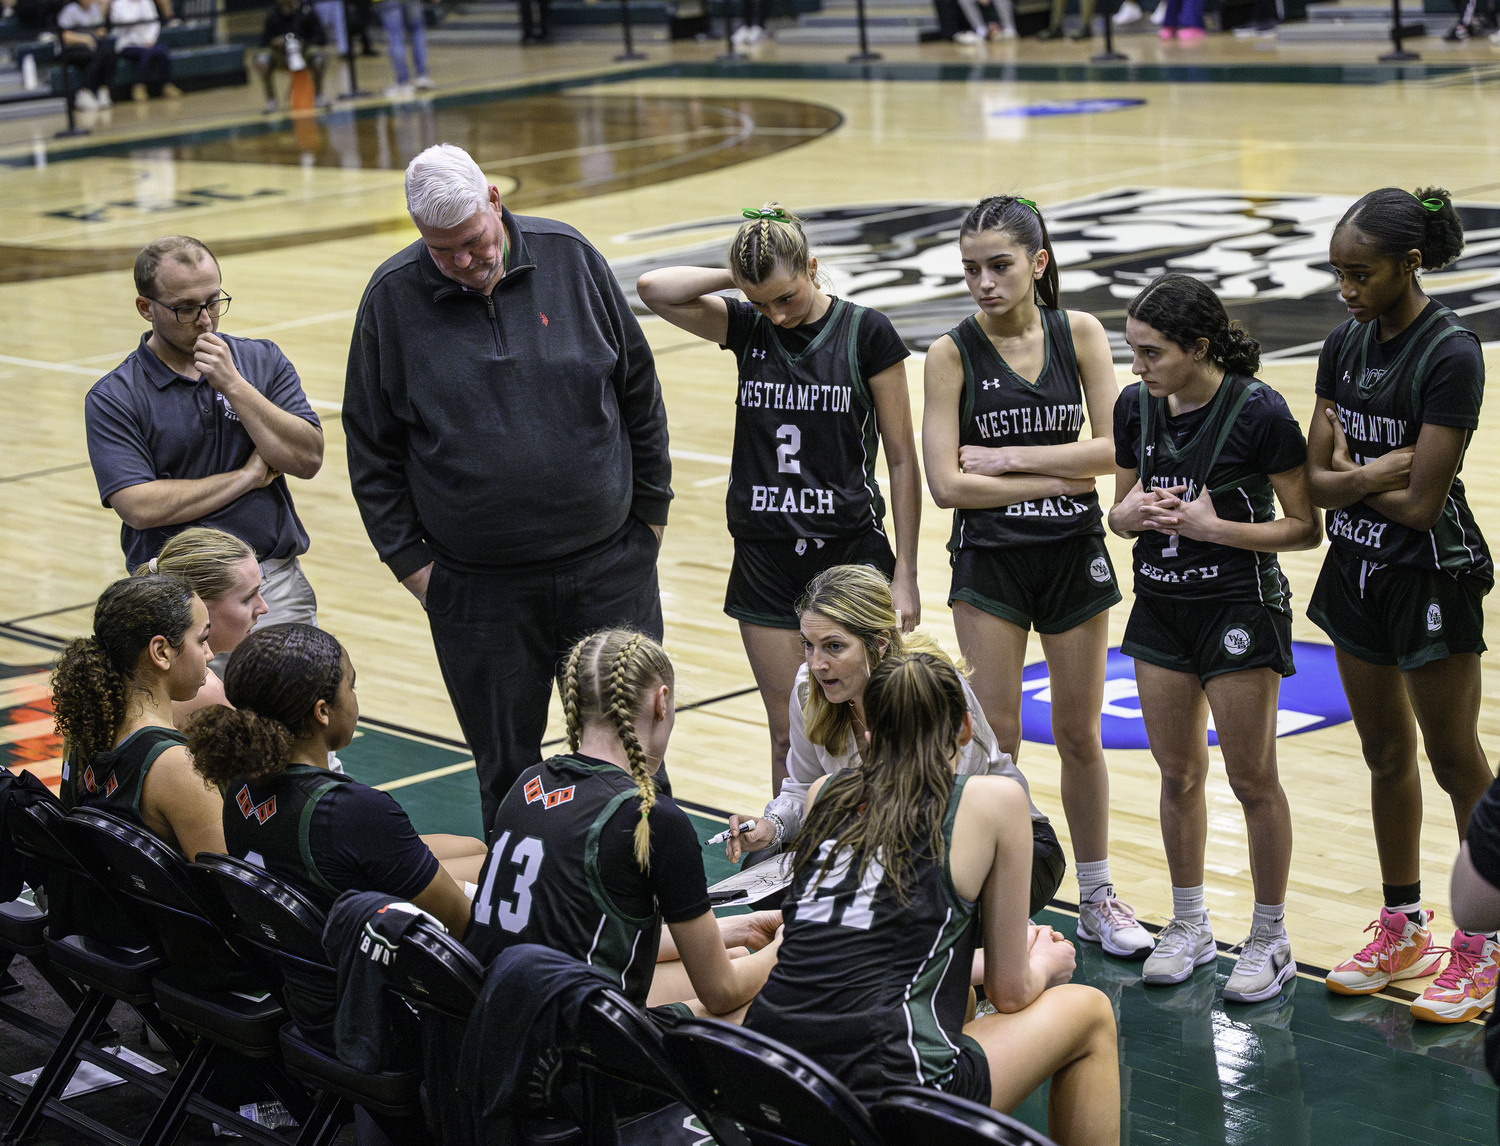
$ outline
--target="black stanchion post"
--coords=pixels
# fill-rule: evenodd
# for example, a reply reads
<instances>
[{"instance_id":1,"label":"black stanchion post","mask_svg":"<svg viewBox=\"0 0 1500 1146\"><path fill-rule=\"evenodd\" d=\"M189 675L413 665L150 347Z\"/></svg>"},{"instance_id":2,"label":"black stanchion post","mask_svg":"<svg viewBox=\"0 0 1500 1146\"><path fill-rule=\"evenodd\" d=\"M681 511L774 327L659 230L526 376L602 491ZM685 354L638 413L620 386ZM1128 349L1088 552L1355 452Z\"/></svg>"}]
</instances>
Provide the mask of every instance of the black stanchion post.
<instances>
[{"instance_id":1,"label":"black stanchion post","mask_svg":"<svg viewBox=\"0 0 1500 1146\"><path fill-rule=\"evenodd\" d=\"M744 54L737 51L733 38L733 5L737 0L721 0L723 8L724 31L726 50L717 57L719 62L734 62L745 58Z\"/></svg>"},{"instance_id":2,"label":"black stanchion post","mask_svg":"<svg viewBox=\"0 0 1500 1146\"><path fill-rule=\"evenodd\" d=\"M1104 51L1091 56L1091 63L1103 63L1127 60L1128 56L1114 50L1112 37L1113 17L1118 8L1118 0L1115 5L1105 5L1111 9L1103 14L1104 34Z\"/></svg>"},{"instance_id":3,"label":"black stanchion post","mask_svg":"<svg viewBox=\"0 0 1500 1146\"><path fill-rule=\"evenodd\" d=\"M1404 30L1403 25L1400 0L1392 0L1392 28L1391 33L1394 50L1379 57L1380 62L1396 62L1411 61L1420 59L1420 54L1404 50L1403 43Z\"/></svg>"},{"instance_id":4,"label":"black stanchion post","mask_svg":"<svg viewBox=\"0 0 1500 1146\"><path fill-rule=\"evenodd\" d=\"M634 51L631 19L629 9L629 0L619 0L624 48L623 52L613 57L616 62L636 61L646 59L645 54Z\"/></svg>"},{"instance_id":5,"label":"black stanchion post","mask_svg":"<svg viewBox=\"0 0 1500 1146\"><path fill-rule=\"evenodd\" d=\"M74 90L71 80L70 68L65 55L63 44L59 41L57 45L62 76L67 128L54 134L56 138L74 137L90 134L89 130L77 127L75 123Z\"/></svg>"},{"instance_id":6,"label":"black stanchion post","mask_svg":"<svg viewBox=\"0 0 1500 1146\"><path fill-rule=\"evenodd\" d=\"M348 70L347 77L348 89L340 98L345 99L366 98L370 93L359 89L356 72L353 27L351 16L351 0L343 0L343 20L345 28L344 60Z\"/></svg>"},{"instance_id":7,"label":"black stanchion post","mask_svg":"<svg viewBox=\"0 0 1500 1146\"><path fill-rule=\"evenodd\" d=\"M860 52L848 57L848 62L853 63L877 61L883 58L880 53L870 52L868 42L865 0L856 0Z\"/></svg>"}]
</instances>

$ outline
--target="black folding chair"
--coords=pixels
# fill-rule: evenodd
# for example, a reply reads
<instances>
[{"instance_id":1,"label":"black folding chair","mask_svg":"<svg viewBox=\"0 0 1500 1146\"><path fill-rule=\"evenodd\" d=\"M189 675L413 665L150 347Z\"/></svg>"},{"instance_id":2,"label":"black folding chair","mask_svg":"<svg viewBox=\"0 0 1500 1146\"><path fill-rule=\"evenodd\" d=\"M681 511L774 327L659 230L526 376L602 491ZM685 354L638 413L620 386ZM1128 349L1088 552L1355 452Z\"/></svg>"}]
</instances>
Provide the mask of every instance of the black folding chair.
<instances>
[{"instance_id":1,"label":"black folding chair","mask_svg":"<svg viewBox=\"0 0 1500 1146\"><path fill-rule=\"evenodd\" d=\"M144 911L168 964L153 978L152 989L163 1017L195 1040L173 1084L142 1136L142 1143L171 1143L189 1113L197 1113L244 1137L275 1146L286 1140L211 1099L204 1092L215 1069L233 1067L237 1074L247 1066L262 1088L284 1104L300 1125L313 1110L313 1098L280 1068L279 1032L288 1017L260 977L207 916L191 888L186 861L151 834L115 815L96 809L77 809L57 826L62 837L96 856L101 865L100 882Z\"/></svg>"},{"instance_id":2,"label":"black folding chair","mask_svg":"<svg viewBox=\"0 0 1500 1146\"><path fill-rule=\"evenodd\" d=\"M3 1137L4 1144L21 1142L35 1134L44 1118L53 1118L92 1140L129 1146L135 1141L63 1104L60 1097L80 1062L89 1062L133 1083L161 1100L170 1087L166 1080L100 1048L101 1035L112 1035L106 1021L116 1001L134 1007L142 1020L182 1062L191 1048L163 1019L155 1003L152 981L165 964L158 951L148 943L123 945L85 934L72 933L67 912L58 919L52 920L43 939L44 956L55 968L83 989L73 1017ZM16 849L37 866L55 913L60 899L81 897L114 911L113 919L128 920L129 912L95 876L101 865L97 857L82 854L60 832L65 816L60 807L40 802L25 808L14 808L6 823Z\"/></svg>"},{"instance_id":3,"label":"black folding chair","mask_svg":"<svg viewBox=\"0 0 1500 1146\"><path fill-rule=\"evenodd\" d=\"M889 1146L1054 1146L1052 1139L1009 1116L974 1102L928 1088L909 1086L894 1088L870 1107L870 1115L881 1136Z\"/></svg>"},{"instance_id":4,"label":"black folding chair","mask_svg":"<svg viewBox=\"0 0 1500 1146\"><path fill-rule=\"evenodd\" d=\"M283 1065L291 1075L321 1093L298 1142L307 1146L326 1146L351 1117L353 1105L363 1106L377 1121L421 1118L419 1071L386 1071L370 1075L347 1066L331 1052L308 1040L298 1025L327 1019L304 1011L295 984L312 984L326 989L327 998L335 999L337 974L328 963L322 943L325 915L294 888L260 868L231 857L201 853L193 866L194 882L211 913L218 913L235 937L262 953L280 971L279 1000L293 1019L278 1032Z\"/></svg>"},{"instance_id":5,"label":"black folding chair","mask_svg":"<svg viewBox=\"0 0 1500 1146\"><path fill-rule=\"evenodd\" d=\"M744 1127L753 1146L881 1146L881 1140L859 1100L825 1069L800 1053L762 1034L715 1020L686 1019L662 1034L665 1048L687 1085L695 1089L697 1103L718 1117L731 1119Z\"/></svg>"}]
</instances>

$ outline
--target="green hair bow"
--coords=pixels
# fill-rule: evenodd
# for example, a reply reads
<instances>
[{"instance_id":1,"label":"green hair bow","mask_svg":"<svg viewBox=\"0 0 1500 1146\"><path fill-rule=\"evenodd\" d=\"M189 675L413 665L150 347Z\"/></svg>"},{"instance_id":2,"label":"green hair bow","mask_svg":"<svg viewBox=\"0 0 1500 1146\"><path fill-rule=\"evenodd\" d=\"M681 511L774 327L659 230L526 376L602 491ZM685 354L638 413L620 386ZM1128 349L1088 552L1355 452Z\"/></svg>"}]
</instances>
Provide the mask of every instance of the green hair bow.
<instances>
[{"instance_id":1,"label":"green hair bow","mask_svg":"<svg viewBox=\"0 0 1500 1146\"><path fill-rule=\"evenodd\" d=\"M1015 196L1014 201L1022 204L1033 210L1040 217L1040 211L1035 201L1023 197Z\"/></svg>"},{"instance_id":2,"label":"green hair bow","mask_svg":"<svg viewBox=\"0 0 1500 1146\"><path fill-rule=\"evenodd\" d=\"M767 220L784 223L789 223L790 219L784 211L779 208L747 208L742 210L742 216L747 219L754 220Z\"/></svg>"},{"instance_id":3,"label":"green hair bow","mask_svg":"<svg viewBox=\"0 0 1500 1146\"><path fill-rule=\"evenodd\" d=\"M1443 209L1444 205L1443 200L1436 198L1418 199L1418 201L1425 210L1434 213L1438 213ZM1418 198L1414 194L1413 198Z\"/></svg>"}]
</instances>

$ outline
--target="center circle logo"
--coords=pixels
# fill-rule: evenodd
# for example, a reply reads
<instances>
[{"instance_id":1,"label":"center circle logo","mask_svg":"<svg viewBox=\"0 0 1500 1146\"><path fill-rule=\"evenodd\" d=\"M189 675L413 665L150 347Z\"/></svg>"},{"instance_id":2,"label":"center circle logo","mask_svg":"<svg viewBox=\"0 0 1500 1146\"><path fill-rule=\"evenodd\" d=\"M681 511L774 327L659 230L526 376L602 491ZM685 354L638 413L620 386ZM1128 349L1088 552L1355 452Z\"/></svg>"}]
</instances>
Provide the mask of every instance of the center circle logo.
<instances>
[{"instance_id":1,"label":"center circle logo","mask_svg":"<svg viewBox=\"0 0 1500 1146\"><path fill-rule=\"evenodd\" d=\"M1292 647L1297 673L1281 681L1277 718L1277 737L1312 731L1349 721L1350 714L1337 671L1334 649L1328 645L1294 641ZM1105 749L1149 749L1137 691L1134 660L1113 647L1108 652L1101 731ZM1037 743L1054 743L1051 728L1051 689L1046 663L1042 661L1026 666L1022 675L1022 737ZM1207 741L1218 744L1211 717Z\"/></svg>"},{"instance_id":2,"label":"center circle logo","mask_svg":"<svg viewBox=\"0 0 1500 1146\"><path fill-rule=\"evenodd\" d=\"M1110 569L1108 563L1102 556L1094 559L1091 563L1089 569L1090 576L1097 582L1104 583L1110 581Z\"/></svg>"},{"instance_id":3,"label":"center circle logo","mask_svg":"<svg viewBox=\"0 0 1500 1146\"><path fill-rule=\"evenodd\" d=\"M1225 632L1223 638L1223 646L1226 652L1233 656L1240 656L1248 652L1251 646L1251 638L1249 633L1241 627L1234 627Z\"/></svg>"}]
</instances>

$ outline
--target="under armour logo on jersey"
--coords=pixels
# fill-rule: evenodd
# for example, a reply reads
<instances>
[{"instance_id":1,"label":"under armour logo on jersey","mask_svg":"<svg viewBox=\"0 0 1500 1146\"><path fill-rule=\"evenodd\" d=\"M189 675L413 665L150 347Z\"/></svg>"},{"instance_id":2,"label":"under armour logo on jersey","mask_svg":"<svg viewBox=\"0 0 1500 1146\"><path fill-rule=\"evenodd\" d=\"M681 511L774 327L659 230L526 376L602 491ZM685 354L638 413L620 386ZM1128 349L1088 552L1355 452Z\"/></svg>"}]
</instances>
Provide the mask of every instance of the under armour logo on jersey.
<instances>
[{"instance_id":1,"label":"under armour logo on jersey","mask_svg":"<svg viewBox=\"0 0 1500 1146\"><path fill-rule=\"evenodd\" d=\"M988 379L980 381L982 388L986 390L993 388L999 388L1001 385L1001 380L997 379Z\"/></svg>"},{"instance_id":2,"label":"under armour logo on jersey","mask_svg":"<svg viewBox=\"0 0 1500 1146\"><path fill-rule=\"evenodd\" d=\"M1148 457L1151 456L1154 450L1154 444L1148 444L1144 446L1145 453Z\"/></svg>"},{"instance_id":3,"label":"under armour logo on jersey","mask_svg":"<svg viewBox=\"0 0 1500 1146\"><path fill-rule=\"evenodd\" d=\"M525 786L524 790L527 804L542 800L545 809L549 810L572 799L575 791L575 786L571 786L551 792L546 792L539 777L533 777Z\"/></svg>"},{"instance_id":4,"label":"under armour logo on jersey","mask_svg":"<svg viewBox=\"0 0 1500 1146\"><path fill-rule=\"evenodd\" d=\"M757 348L749 350L749 356L753 359L764 360L767 356L766 350Z\"/></svg>"},{"instance_id":5,"label":"under armour logo on jersey","mask_svg":"<svg viewBox=\"0 0 1500 1146\"><path fill-rule=\"evenodd\" d=\"M276 801L274 795L259 805L255 804L247 786L242 786L236 797L237 805L246 819L255 818L259 824L263 824L270 818L276 814Z\"/></svg>"}]
</instances>

